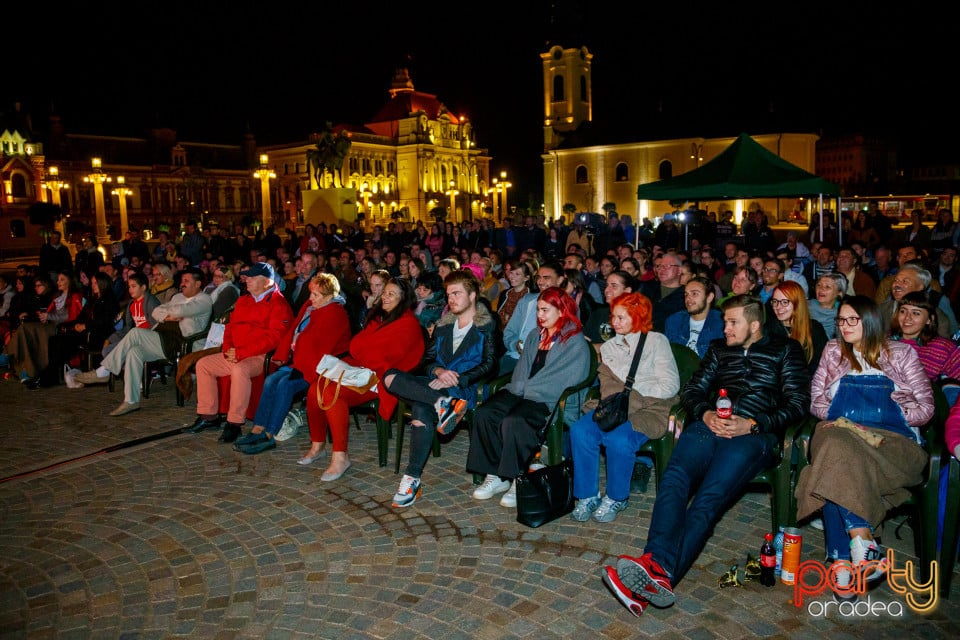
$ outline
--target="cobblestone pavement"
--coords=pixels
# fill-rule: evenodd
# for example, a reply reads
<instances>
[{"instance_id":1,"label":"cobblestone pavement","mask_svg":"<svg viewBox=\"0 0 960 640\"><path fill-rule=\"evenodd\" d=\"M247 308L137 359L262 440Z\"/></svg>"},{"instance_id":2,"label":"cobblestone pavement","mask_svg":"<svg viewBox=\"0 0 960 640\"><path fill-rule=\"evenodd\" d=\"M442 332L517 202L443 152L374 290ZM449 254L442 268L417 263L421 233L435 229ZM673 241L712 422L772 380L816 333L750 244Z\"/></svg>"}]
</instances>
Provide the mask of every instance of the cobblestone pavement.
<instances>
[{"instance_id":1,"label":"cobblestone pavement","mask_svg":"<svg viewBox=\"0 0 960 640\"><path fill-rule=\"evenodd\" d=\"M177 408L172 387L157 383L140 411L116 419L106 415L122 398L103 387L30 391L13 381L0 382L0 402L5 414L0 435L0 638L482 638L742 638L746 637L845 638L955 637L960 627L960 579L955 579L952 597L927 616L911 612L886 584L870 595L903 616L844 617L834 608L824 617L818 614L829 596L814 597L815 609L797 608L787 586L718 589L717 576L758 549L768 526L769 503L764 493L749 493L726 515L687 578L679 585L677 605L665 610L649 608L640 620L631 616L603 586L599 569L619 555L642 548L652 507L653 485L611 524L559 522L528 530L494 500L481 502L471 499L472 479L464 470L468 436L459 431L426 466L423 498L403 511L389 506L399 478L392 466L378 468L374 423L361 420L361 432L351 428L352 467L338 482L320 482L326 459L305 468L295 463L310 439L305 432L259 456L244 456L217 442L217 433L180 434L128 447L124 443L177 429L193 421L192 407ZM804 560L823 556L822 533L804 529ZM885 540L903 558L912 556L909 526L898 541L888 526Z\"/></svg>"}]
</instances>

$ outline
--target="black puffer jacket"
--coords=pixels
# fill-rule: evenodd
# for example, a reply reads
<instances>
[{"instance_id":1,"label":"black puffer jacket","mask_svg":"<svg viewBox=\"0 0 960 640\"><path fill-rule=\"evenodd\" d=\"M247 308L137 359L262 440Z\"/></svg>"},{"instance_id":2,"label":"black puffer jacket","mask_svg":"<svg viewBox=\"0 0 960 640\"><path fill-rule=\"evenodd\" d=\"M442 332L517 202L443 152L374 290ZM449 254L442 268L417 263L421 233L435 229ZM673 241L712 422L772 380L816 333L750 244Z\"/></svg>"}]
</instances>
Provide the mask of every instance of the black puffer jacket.
<instances>
[{"instance_id":1,"label":"black puffer jacket","mask_svg":"<svg viewBox=\"0 0 960 640\"><path fill-rule=\"evenodd\" d=\"M706 411L713 410L721 388L725 388L732 402L734 414L755 420L763 433L773 434L781 440L787 426L798 422L806 416L810 407L810 375L799 343L790 338L766 335L745 351L740 347L728 347L723 339L714 340L703 357L700 368L681 390L682 405L691 419L700 420Z\"/></svg>"}]
</instances>

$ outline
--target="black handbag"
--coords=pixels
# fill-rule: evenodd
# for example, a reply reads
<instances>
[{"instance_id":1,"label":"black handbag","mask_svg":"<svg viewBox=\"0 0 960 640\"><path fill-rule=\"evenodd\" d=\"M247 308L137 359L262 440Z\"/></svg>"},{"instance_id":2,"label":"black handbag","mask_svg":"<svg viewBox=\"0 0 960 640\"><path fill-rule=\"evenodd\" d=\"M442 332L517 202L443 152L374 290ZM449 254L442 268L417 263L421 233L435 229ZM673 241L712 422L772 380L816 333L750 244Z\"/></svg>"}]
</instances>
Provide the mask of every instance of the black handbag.
<instances>
[{"instance_id":1,"label":"black handbag","mask_svg":"<svg viewBox=\"0 0 960 640\"><path fill-rule=\"evenodd\" d=\"M532 471L528 470L516 479L517 522L535 528L552 521L573 511L575 500L573 494L573 461L568 458L557 465L548 465ZM545 424L549 425L553 421L557 408L555 407ZM539 433L542 444L546 430L542 428Z\"/></svg>"},{"instance_id":2,"label":"black handbag","mask_svg":"<svg viewBox=\"0 0 960 640\"><path fill-rule=\"evenodd\" d=\"M629 416L629 400L640 358L642 354L647 334L642 333L639 340L625 384L624 390L601 399L593 414L593 420L601 431L607 432L617 427L627 421Z\"/></svg>"}]
</instances>

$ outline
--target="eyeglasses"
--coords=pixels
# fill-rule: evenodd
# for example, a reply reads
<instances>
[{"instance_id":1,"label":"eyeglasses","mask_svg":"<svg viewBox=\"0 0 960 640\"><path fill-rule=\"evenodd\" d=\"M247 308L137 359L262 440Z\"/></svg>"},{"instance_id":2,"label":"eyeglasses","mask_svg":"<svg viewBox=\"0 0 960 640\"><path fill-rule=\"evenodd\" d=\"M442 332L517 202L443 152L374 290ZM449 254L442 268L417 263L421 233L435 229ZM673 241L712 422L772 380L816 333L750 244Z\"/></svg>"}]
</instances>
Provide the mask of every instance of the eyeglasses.
<instances>
[{"instance_id":1,"label":"eyeglasses","mask_svg":"<svg viewBox=\"0 0 960 640\"><path fill-rule=\"evenodd\" d=\"M765 268L764 267L763 272L768 273L780 273L780 270L777 268Z\"/></svg>"},{"instance_id":2,"label":"eyeglasses","mask_svg":"<svg viewBox=\"0 0 960 640\"><path fill-rule=\"evenodd\" d=\"M847 317L838 317L835 322L838 327L847 326L852 327L856 327L860 322L861 318L856 316L851 316Z\"/></svg>"},{"instance_id":3,"label":"eyeglasses","mask_svg":"<svg viewBox=\"0 0 960 640\"><path fill-rule=\"evenodd\" d=\"M772 306L788 306L792 302L788 299L782 299L770 298L770 302Z\"/></svg>"},{"instance_id":4,"label":"eyeglasses","mask_svg":"<svg viewBox=\"0 0 960 640\"><path fill-rule=\"evenodd\" d=\"M661 264L656 267L659 270L664 270L674 268L679 268L680 265L668 264Z\"/></svg>"}]
</instances>

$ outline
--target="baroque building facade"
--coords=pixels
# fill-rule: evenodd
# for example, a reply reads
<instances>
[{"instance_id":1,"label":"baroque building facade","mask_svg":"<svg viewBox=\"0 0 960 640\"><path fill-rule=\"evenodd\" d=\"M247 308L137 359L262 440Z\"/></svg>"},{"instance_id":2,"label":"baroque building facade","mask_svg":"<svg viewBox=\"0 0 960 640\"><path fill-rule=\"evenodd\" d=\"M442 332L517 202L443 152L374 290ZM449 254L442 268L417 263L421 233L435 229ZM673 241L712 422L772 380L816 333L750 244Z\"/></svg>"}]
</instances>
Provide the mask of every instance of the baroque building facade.
<instances>
[{"instance_id":1,"label":"baroque building facade","mask_svg":"<svg viewBox=\"0 0 960 640\"><path fill-rule=\"evenodd\" d=\"M468 117L455 114L433 94L417 91L407 69L396 70L389 91L389 100L369 121L359 125L341 123L333 127L334 134L348 136L351 143L335 179L330 170L324 171L318 182L307 161L309 151L317 145L317 133L302 143L265 146L260 151L269 155L271 166L278 176L280 195L285 217L303 223L320 221L356 224L368 230L374 225L385 226L393 221L430 223L442 209L444 221L458 222L480 218L488 207L491 182L489 172L490 158L486 150L477 146L476 133ZM309 197L341 186L336 199Z\"/></svg>"}]
</instances>

